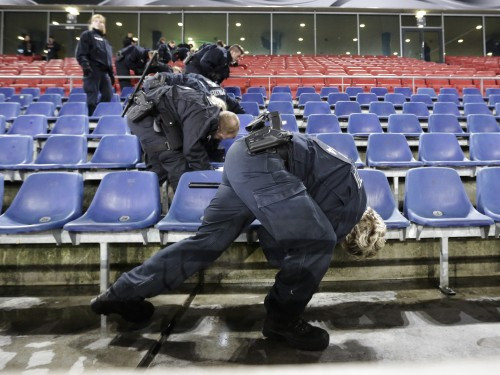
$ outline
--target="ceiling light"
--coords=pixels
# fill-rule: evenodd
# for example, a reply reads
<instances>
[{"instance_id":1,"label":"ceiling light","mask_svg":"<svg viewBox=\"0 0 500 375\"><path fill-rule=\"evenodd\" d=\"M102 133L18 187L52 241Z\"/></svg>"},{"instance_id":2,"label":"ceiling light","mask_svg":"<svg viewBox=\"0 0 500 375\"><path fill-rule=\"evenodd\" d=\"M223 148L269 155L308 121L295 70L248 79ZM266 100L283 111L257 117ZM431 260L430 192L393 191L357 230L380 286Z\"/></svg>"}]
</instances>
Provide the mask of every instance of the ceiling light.
<instances>
[{"instance_id":1,"label":"ceiling light","mask_svg":"<svg viewBox=\"0 0 500 375\"><path fill-rule=\"evenodd\" d=\"M240 40L243 41L245 40L245 37L241 37Z\"/></svg>"},{"instance_id":2,"label":"ceiling light","mask_svg":"<svg viewBox=\"0 0 500 375\"><path fill-rule=\"evenodd\" d=\"M80 37L75 37L77 38L75 39L79 41L80 39Z\"/></svg>"},{"instance_id":3,"label":"ceiling light","mask_svg":"<svg viewBox=\"0 0 500 375\"><path fill-rule=\"evenodd\" d=\"M21 36L16 37L20 40L24 41L24 37L22 36Z\"/></svg>"},{"instance_id":4,"label":"ceiling light","mask_svg":"<svg viewBox=\"0 0 500 375\"><path fill-rule=\"evenodd\" d=\"M300 23L300 27L304 27L307 25L304 23Z\"/></svg>"},{"instance_id":5,"label":"ceiling light","mask_svg":"<svg viewBox=\"0 0 500 375\"><path fill-rule=\"evenodd\" d=\"M358 38L353 38L353 41L356 42L358 41Z\"/></svg>"},{"instance_id":6,"label":"ceiling light","mask_svg":"<svg viewBox=\"0 0 500 375\"><path fill-rule=\"evenodd\" d=\"M299 40L297 41L303 41L303 38L301 37L297 39Z\"/></svg>"},{"instance_id":7,"label":"ceiling light","mask_svg":"<svg viewBox=\"0 0 500 375\"><path fill-rule=\"evenodd\" d=\"M178 22L177 24L180 28L181 26L182 28L183 24L182 22Z\"/></svg>"},{"instance_id":8,"label":"ceiling light","mask_svg":"<svg viewBox=\"0 0 500 375\"><path fill-rule=\"evenodd\" d=\"M426 11L422 10L418 11L417 10L416 17L417 18L421 18L425 16L426 15Z\"/></svg>"},{"instance_id":9,"label":"ceiling light","mask_svg":"<svg viewBox=\"0 0 500 375\"><path fill-rule=\"evenodd\" d=\"M406 41L404 42L408 43L412 40L408 38L404 40Z\"/></svg>"},{"instance_id":10,"label":"ceiling light","mask_svg":"<svg viewBox=\"0 0 500 375\"><path fill-rule=\"evenodd\" d=\"M297 51L297 54L301 54L302 52L301 51Z\"/></svg>"},{"instance_id":11,"label":"ceiling light","mask_svg":"<svg viewBox=\"0 0 500 375\"><path fill-rule=\"evenodd\" d=\"M351 54L348 50L346 53L346 55L350 55Z\"/></svg>"},{"instance_id":12,"label":"ceiling light","mask_svg":"<svg viewBox=\"0 0 500 375\"><path fill-rule=\"evenodd\" d=\"M492 52L488 52L487 55L487 56L491 56L494 54Z\"/></svg>"},{"instance_id":13,"label":"ceiling light","mask_svg":"<svg viewBox=\"0 0 500 375\"><path fill-rule=\"evenodd\" d=\"M461 43L463 43L464 40L462 39L460 39L456 42Z\"/></svg>"},{"instance_id":14,"label":"ceiling light","mask_svg":"<svg viewBox=\"0 0 500 375\"><path fill-rule=\"evenodd\" d=\"M249 51L247 50L246 49L244 53L246 54L249 54Z\"/></svg>"},{"instance_id":15,"label":"ceiling light","mask_svg":"<svg viewBox=\"0 0 500 375\"><path fill-rule=\"evenodd\" d=\"M133 37L132 40L136 42L138 41L138 38L137 37Z\"/></svg>"},{"instance_id":16,"label":"ceiling light","mask_svg":"<svg viewBox=\"0 0 500 375\"><path fill-rule=\"evenodd\" d=\"M240 24L239 22L235 24L237 26L235 27L240 27L241 26L241 22Z\"/></svg>"},{"instance_id":17,"label":"ceiling light","mask_svg":"<svg viewBox=\"0 0 500 375\"><path fill-rule=\"evenodd\" d=\"M425 26L423 25L418 25L418 28L423 28Z\"/></svg>"},{"instance_id":18,"label":"ceiling light","mask_svg":"<svg viewBox=\"0 0 500 375\"><path fill-rule=\"evenodd\" d=\"M117 23L116 21L116 26L120 27L124 25L122 23L118 21Z\"/></svg>"},{"instance_id":19,"label":"ceiling light","mask_svg":"<svg viewBox=\"0 0 500 375\"><path fill-rule=\"evenodd\" d=\"M392 52L394 53L392 54L397 56L398 54L398 52Z\"/></svg>"},{"instance_id":20,"label":"ceiling light","mask_svg":"<svg viewBox=\"0 0 500 375\"><path fill-rule=\"evenodd\" d=\"M67 7L66 6L65 11L68 13L72 15L79 15L79 12L77 8L73 7Z\"/></svg>"},{"instance_id":21,"label":"ceiling light","mask_svg":"<svg viewBox=\"0 0 500 375\"><path fill-rule=\"evenodd\" d=\"M482 29L482 25L477 25L476 28L478 30Z\"/></svg>"},{"instance_id":22,"label":"ceiling light","mask_svg":"<svg viewBox=\"0 0 500 375\"><path fill-rule=\"evenodd\" d=\"M188 37L188 40L191 41L194 39L192 37Z\"/></svg>"},{"instance_id":23,"label":"ceiling light","mask_svg":"<svg viewBox=\"0 0 500 375\"><path fill-rule=\"evenodd\" d=\"M364 28L365 26L365 24L360 24L359 26L360 28Z\"/></svg>"},{"instance_id":24,"label":"ceiling light","mask_svg":"<svg viewBox=\"0 0 500 375\"><path fill-rule=\"evenodd\" d=\"M59 22L55 21L52 21L52 24L55 25L59 25Z\"/></svg>"}]
</instances>

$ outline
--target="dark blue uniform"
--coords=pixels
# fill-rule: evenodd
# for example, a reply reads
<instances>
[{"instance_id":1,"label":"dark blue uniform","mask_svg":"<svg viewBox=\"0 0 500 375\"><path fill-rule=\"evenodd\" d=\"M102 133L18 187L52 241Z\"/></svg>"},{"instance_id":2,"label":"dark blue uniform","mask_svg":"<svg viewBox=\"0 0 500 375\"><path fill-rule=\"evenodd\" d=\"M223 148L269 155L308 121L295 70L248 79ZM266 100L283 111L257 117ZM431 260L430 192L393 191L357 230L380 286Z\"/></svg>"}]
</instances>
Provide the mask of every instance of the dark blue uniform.
<instances>
[{"instance_id":1,"label":"dark blue uniform","mask_svg":"<svg viewBox=\"0 0 500 375\"><path fill-rule=\"evenodd\" d=\"M264 250L280 267L274 285L264 301L270 318L279 321L291 321L299 317L314 293L330 264L335 244L346 236L360 219L366 208L366 196L362 183L352 162L327 146L300 134L294 134L292 141L287 147L286 161L275 152L266 152L254 155L249 154L244 138L235 142L226 156L222 182L214 198L205 211L202 224L195 236L164 248L142 264L119 278L110 289L112 294L123 300L139 300L175 289L193 274L205 268L218 258L242 231L257 217L263 226L259 231L259 239Z\"/></svg>"},{"instance_id":2,"label":"dark blue uniform","mask_svg":"<svg viewBox=\"0 0 500 375\"><path fill-rule=\"evenodd\" d=\"M100 30L93 29L82 32L75 52L76 58L82 68L84 73L83 86L84 90L87 95L87 102L89 110L89 115L92 115L98 100L98 93L101 92L101 102L110 102L113 94L112 87L114 80L112 61L112 48Z\"/></svg>"},{"instance_id":3,"label":"dark blue uniform","mask_svg":"<svg viewBox=\"0 0 500 375\"><path fill-rule=\"evenodd\" d=\"M185 68L185 73L195 73L200 74L219 84L225 79L229 77L230 72L229 65L231 63L232 59L229 51L214 44L212 45L207 45L194 54Z\"/></svg>"}]
</instances>

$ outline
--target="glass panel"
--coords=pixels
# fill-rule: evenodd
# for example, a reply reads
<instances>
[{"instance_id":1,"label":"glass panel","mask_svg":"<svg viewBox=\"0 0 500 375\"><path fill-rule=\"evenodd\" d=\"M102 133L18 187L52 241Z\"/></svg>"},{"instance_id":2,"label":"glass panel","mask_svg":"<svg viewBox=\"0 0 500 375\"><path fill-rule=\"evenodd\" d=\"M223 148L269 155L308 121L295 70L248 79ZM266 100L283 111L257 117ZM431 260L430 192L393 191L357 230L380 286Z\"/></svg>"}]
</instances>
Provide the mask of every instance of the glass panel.
<instances>
[{"instance_id":1,"label":"glass panel","mask_svg":"<svg viewBox=\"0 0 500 375\"><path fill-rule=\"evenodd\" d=\"M486 47L486 51L487 55L500 56L500 17L485 17L485 25Z\"/></svg>"},{"instance_id":2,"label":"glass panel","mask_svg":"<svg viewBox=\"0 0 500 375\"><path fill-rule=\"evenodd\" d=\"M400 41L399 16L360 15L359 19L360 35L360 51L362 55L382 55L386 56L393 55L399 55L400 51Z\"/></svg>"},{"instance_id":3,"label":"glass panel","mask_svg":"<svg viewBox=\"0 0 500 375\"><path fill-rule=\"evenodd\" d=\"M261 54L270 54L270 14L236 14L229 14L229 44L241 44L245 51L252 55Z\"/></svg>"},{"instance_id":4,"label":"glass panel","mask_svg":"<svg viewBox=\"0 0 500 375\"><path fill-rule=\"evenodd\" d=\"M194 49L197 49L202 43L216 43L219 39L226 43L226 14L213 14L215 13L202 14L186 13L184 16L185 26L184 24L185 32L185 42L193 44Z\"/></svg>"},{"instance_id":5,"label":"glass panel","mask_svg":"<svg viewBox=\"0 0 500 375\"><path fill-rule=\"evenodd\" d=\"M404 31L403 36L404 39L403 44L403 56L406 57L414 58L418 59L422 59L421 31Z\"/></svg>"},{"instance_id":6,"label":"glass panel","mask_svg":"<svg viewBox=\"0 0 500 375\"><path fill-rule=\"evenodd\" d=\"M141 24L140 37L140 45L146 48L152 48L156 49L156 45L161 37L165 37L167 41L174 40L178 45L181 41L182 33L182 13L156 13L154 14L140 14L141 19L140 26Z\"/></svg>"},{"instance_id":7,"label":"glass panel","mask_svg":"<svg viewBox=\"0 0 500 375\"><path fill-rule=\"evenodd\" d=\"M123 42L128 33L131 32L133 35L133 37L137 37L138 27L138 13L101 13L106 19L106 37L109 42L113 48L113 52L114 54L123 47Z\"/></svg>"},{"instance_id":8,"label":"glass panel","mask_svg":"<svg viewBox=\"0 0 500 375\"><path fill-rule=\"evenodd\" d=\"M427 27L441 27L441 16L425 16L426 26ZM401 17L402 26L411 27L417 27L417 20L415 16L406 15Z\"/></svg>"},{"instance_id":9,"label":"glass panel","mask_svg":"<svg viewBox=\"0 0 500 375\"><path fill-rule=\"evenodd\" d=\"M89 28L86 26L70 26L69 30L66 27L56 26L50 25L50 35L54 37L57 42L61 45L58 55L59 58L71 57L75 57L75 51L78 41L77 37L79 37L83 31L87 30Z\"/></svg>"},{"instance_id":10,"label":"glass panel","mask_svg":"<svg viewBox=\"0 0 500 375\"><path fill-rule=\"evenodd\" d=\"M314 19L313 15L299 14L273 14L273 54L314 54Z\"/></svg>"},{"instance_id":11,"label":"glass panel","mask_svg":"<svg viewBox=\"0 0 500 375\"><path fill-rule=\"evenodd\" d=\"M433 31L423 30L424 40L424 61L442 62L442 40L440 31Z\"/></svg>"},{"instance_id":12,"label":"glass panel","mask_svg":"<svg viewBox=\"0 0 500 375\"><path fill-rule=\"evenodd\" d=\"M463 17L457 16L449 17L445 16L444 19L445 41L445 48L447 56L471 56L469 55L483 56L483 38L482 21L481 17Z\"/></svg>"},{"instance_id":13,"label":"glass panel","mask_svg":"<svg viewBox=\"0 0 500 375\"><path fill-rule=\"evenodd\" d=\"M68 23L84 24L88 24L90 23L90 19L92 15L92 12L80 12L80 14L76 16L76 22L68 22L68 13L64 12L50 12L50 20L51 24L57 23L61 25Z\"/></svg>"},{"instance_id":14,"label":"glass panel","mask_svg":"<svg viewBox=\"0 0 500 375\"><path fill-rule=\"evenodd\" d=\"M317 54L346 54L347 51L351 54L357 54L358 49L357 36L357 19L356 15L323 15L319 14L316 16L317 30Z\"/></svg>"},{"instance_id":15,"label":"glass panel","mask_svg":"<svg viewBox=\"0 0 500 375\"><path fill-rule=\"evenodd\" d=\"M36 54L42 54L47 38L47 12L4 12L4 54L17 54L18 48L23 40L19 39L19 38L25 35L30 35L32 46L32 51Z\"/></svg>"}]
</instances>

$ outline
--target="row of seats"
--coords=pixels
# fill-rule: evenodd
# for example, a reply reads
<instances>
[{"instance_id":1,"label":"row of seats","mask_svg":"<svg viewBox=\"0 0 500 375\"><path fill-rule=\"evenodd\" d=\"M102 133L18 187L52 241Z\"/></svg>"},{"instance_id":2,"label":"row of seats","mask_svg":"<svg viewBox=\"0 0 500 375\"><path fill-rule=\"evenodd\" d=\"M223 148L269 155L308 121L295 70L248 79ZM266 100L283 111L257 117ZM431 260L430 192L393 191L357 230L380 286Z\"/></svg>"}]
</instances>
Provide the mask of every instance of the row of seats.
<instances>
[{"instance_id":1,"label":"row of seats","mask_svg":"<svg viewBox=\"0 0 500 375\"><path fill-rule=\"evenodd\" d=\"M43 101L44 98L51 98L43 95L59 95L60 102L65 100L72 101L82 101L82 98L87 98L81 95L85 93L83 87L73 87L67 97L65 94L65 89L62 87L50 87L46 89L44 93L42 93L40 88L36 87L25 87L21 89L19 94L16 94L15 88L11 87L0 87L0 99L3 95L3 101L7 101L16 95L22 95L27 94L31 95L33 101ZM135 87L124 87L120 94L114 94L112 101L124 101L133 91Z\"/></svg>"}]
</instances>

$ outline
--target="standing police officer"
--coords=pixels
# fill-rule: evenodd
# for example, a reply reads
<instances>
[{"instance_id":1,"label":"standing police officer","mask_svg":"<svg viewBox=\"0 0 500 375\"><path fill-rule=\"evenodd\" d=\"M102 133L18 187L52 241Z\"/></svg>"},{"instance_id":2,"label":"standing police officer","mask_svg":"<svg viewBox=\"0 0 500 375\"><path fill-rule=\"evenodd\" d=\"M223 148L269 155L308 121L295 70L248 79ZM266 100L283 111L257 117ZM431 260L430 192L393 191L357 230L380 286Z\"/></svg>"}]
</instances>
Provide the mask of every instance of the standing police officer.
<instances>
[{"instance_id":1,"label":"standing police officer","mask_svg":"<svg viewBox=\"0 0 500 375\"><path fill-rule=\"evenodd\" d=\"M113 93L112 86L115 82L112 63L112 49L105 37L105 18L99 14L94 14L91 19L89 30L85 31L80 35L80 39L76 48L76 58L83 70L84 79L83 80L83 86L84 90L87 95L87 103L89 111L89 115L92 115L97 105L98 97L98 93L101 92L101 102L107 102L111 101Z\"/></svg>"},{"instance_id":2,"label":"standing police officer","mask_svg":"<svg viewBox=\"0 0 500 375\"><path fill-rule=\"evenodd\" d=\"M196 235L164 248L141 265L122 275L108 290L91 301L91 309L98 314L118 313L126 320L137 321L150 319L154 311L153 305L144 299L178 288L190 276L207 267L220 256L239 235L256 218L263 224L258 237L266 255L271 256L280 269L264 302L267 313L262 333L266 338L285 340L292 347L308 350L324 350L329 344L329 336L327 332L304 321L301 316L329 266L336 243L343 240L348 251L360 257L373 255L384 245L385 226L381 218L370 208L366 208L366 194L362 182L352 161L324 143L300 134L293 134L280 131L278 136L268 137L262 134L271 134L268 128L259 133L252 133L234 143L227 153L221 184L214 198L204 212L203 221Z\"/></svg>"},{"instance_id":3,"label":"standing police officer","mask_svg":"<svg viewBox=\"0 0 500 375\"><path fill-rule=\"evenodd\" d=\"M239 45L235 44L227 49L216 44L209 44L202 48L191 57L187 63L185 70L186 73L195 73L200 74L213 81L219 84L230 75L230 71L229 66L235 64L244 52L243 48Z\"/></svg>"}]
</instances>

